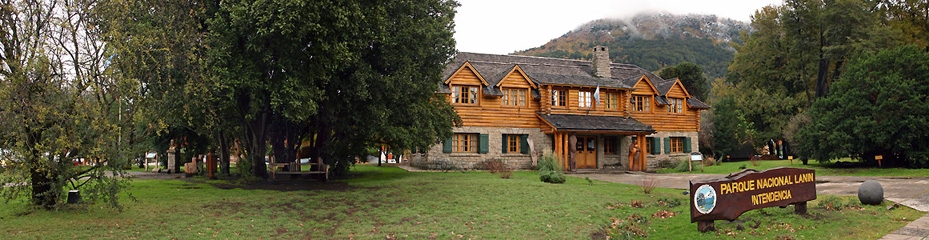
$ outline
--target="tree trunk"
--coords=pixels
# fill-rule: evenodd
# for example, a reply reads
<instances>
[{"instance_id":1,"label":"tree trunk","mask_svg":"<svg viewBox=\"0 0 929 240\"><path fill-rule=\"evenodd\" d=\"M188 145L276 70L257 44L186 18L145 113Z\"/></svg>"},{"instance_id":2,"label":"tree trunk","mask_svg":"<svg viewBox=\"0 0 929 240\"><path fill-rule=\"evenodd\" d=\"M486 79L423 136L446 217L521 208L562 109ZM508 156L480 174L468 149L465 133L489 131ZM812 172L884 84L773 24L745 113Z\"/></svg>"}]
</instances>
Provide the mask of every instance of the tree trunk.
<instances>
[{"instance_id":1,"label":"tree trunk","mask_svg":"<svg viewBox=\"0 0 929 240\"><path fill-rule=\"evenodd\" d=\"M266 109L258 114L257 119L253 120L246 137L248 146L249 146L247 155L251 162L252 167L251 171L254 176L264 179L268 178L267 167L265 163L265 158L267 147L267 127L269 111L266 106Z\"/></svg>"},{"instance_id":2,"label":"tree trunk","mask_svg":"<svg viewBox=\"0 0 929 240\"><path fill-rule=\"evenodd\" d=\"M330 137L331 131L325 124L318 124L316 131L315 143L311 149L311 160L321 163L326 163L327 159L324 158L328 156L326 152L325 153L325 148Z\"/></svg>"},{"instance_id":3,"label":"tree trunk","mask_svg":"<svg viewBox=\"0 0 929 240\"><path fill-rule=\"evenodd\" d=\"M228 176L230 173L230 156L229 145L227 141L225 133L220 131L218 139L219 139L220 149L221 154L220 161L220 173Z\"/></svg>"},{"instance_id":4,"label":"tree trunk","mask_svg":"<svg viewBox=\"0 0 929 240\"><path fill-rule=\"evenodd\" d=\"M824 97L827 92L826 85L826 74L828 70L828 66L829 60L825 58L821 57L819 61L818 73L816 83L816 98Z\"/></svg>"},{"instance_id":5,"label":"tree trunk","mask_svg":"<svg viewBox=\"0 0 929 240\"><path fill-rule=\"evenodd\" d=\"M46 209L51 209L56 205L59 198L59 192L56 188L57 172L56 174L51 166L46 166L43 168L39 162L44 161L36 157L36 163L32 164L32 169L30 169L31 175L32 195L32 199L35 204Z\"/></svg>"}]
</instances>

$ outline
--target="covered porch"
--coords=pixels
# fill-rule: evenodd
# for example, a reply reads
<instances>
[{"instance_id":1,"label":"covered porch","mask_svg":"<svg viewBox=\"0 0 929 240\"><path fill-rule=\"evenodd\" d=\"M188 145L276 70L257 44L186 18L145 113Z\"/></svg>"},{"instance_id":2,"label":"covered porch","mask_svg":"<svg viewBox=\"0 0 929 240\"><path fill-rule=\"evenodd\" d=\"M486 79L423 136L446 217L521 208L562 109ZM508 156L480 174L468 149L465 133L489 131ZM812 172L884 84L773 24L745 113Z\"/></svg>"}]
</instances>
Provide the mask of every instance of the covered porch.
<instances>
[{"instance_id":1,"label":"covered porch","mask_svg":"<svg viewBox=\"0 0 929 240\"><path fill-rule=\"evenodd\" d=\"M642 150L646 148L645 136L656 132L653 128L630 117L600 116L559 114L536 114L545 124L543 132L552 136L553 140L553 153L561 160L562 168L570 172L579 169L596 169L602 167L607 156L619 156L620 161L629 171L644 171L646 167L646 153ZM620 139L636 139L637 141L628 143ZM632 150L634 146L638 150Z\"/></svg>"}]
</instances>

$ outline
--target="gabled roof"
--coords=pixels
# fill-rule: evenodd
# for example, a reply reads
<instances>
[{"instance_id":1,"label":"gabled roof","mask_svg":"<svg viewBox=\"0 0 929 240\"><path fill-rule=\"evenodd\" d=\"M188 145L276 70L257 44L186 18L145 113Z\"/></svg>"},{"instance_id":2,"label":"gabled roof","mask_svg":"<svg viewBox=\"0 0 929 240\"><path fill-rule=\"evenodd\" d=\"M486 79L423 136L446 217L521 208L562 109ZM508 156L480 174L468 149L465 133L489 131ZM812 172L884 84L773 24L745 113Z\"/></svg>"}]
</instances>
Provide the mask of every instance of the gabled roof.
<instances>
[{"instance_id":1,"label":"gabled roof","mask_svg":"<svg viewBox=\"0 0 929 240\"><path fill-rule=\"evenodd\" d=\"M656 132L652 127L644 124L630 117L604 116L578 115L554 114L537 114L538 117L551 127L559 131L571 130L574 131L596 131L619 132L635 132L652 133Z\"/></svg>"},{"instance_id":2,"label":"gabled roof","mask_svg":"<svg viewBox=\"0 0 929 240\"><path fill-rule=\"evenodd\" d=\"M508 72L504 74L504 75L498 83L493 86L497 87L501 87L504 78L512 73L517 73L523 76L529 85L534 89L538 88L538 85L529 78L525 72L518 66L520 65L514 65L512 69Z\"/></svg>"},{"instance_id":3,"label":"gabled roof","mask_svg":"<svg viewBox=\"0 0 929 240\"><path fill-rule=\"evenodd\" d=\"M683 84L680 80L679 78L673 78L675 79L668 80L660 85L658 87L657 85L658 89L662 94L662 95L666 95L675 85L679 86L684 92L685 94L685 98L689 98L692 97L689 93L689 91L685 88Z\"/></svg>"},{"instance_id":4,"label":"gabled roof","mask_svg":"<svg viewBox=\"0 0 929 240\"><path fill-rule=\"evenodd\" d=\"M658 93L661 95L660 92L657 87L651 79L646 75L641 75L641 76L631 81L627 81L630 85L630 86L634 87L641 82L645 82L650 87L653 92Z\"/></svg>"},{"instance_id":5,"label":"gabled roof","mask_svg":"<svg viewBox=\"0 0 929 240\"><path fill-rule=\"evenodd\" d=\"M471 69L477 76L484 86L488 86L490 85L485 79L481 73L471 64L468 62L464 62L462 65L455 70L451 72L445 78L444 84L448 84L452 78L449 77L453 76L458 73L467 69ZM447 65L445 72L448 72L449 67Z\"/></svg>"}]
</instances>

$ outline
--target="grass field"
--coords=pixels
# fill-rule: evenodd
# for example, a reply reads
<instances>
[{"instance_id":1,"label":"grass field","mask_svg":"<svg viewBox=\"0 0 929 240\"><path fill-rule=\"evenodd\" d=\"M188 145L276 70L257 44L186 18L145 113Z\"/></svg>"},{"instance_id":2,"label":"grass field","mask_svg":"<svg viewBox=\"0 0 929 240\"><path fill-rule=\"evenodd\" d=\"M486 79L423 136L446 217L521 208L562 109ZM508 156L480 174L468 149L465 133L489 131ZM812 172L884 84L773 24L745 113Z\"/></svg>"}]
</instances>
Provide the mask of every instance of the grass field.
<instances>
[{"instance_id":1,"label":"grass field","mask_svg":"<svg viewBox=\"0 0 929 240\"><path fill-rule=\"evenodd\" d=\"M198 179L158 180L134 180L129 190L139 202L125 202L125 211L118 212L95 205L76 206L56 211L34 210L21 202L6 203L0 210L0 232L4 239L337 239L550 239L589 239L609 231L615 236L632 235L657 239L776 239L876 239L923 215L905 206L886 211L886 206L859 206L856 199L822 196L810 204L809 215L794 215L792 207L749 211L734 222L716 221L717 232L699 233L695 223L690 223L688 199L677 189L656 189L650 194L643 193L639 186L594 181L592 185L584 179L569 177L566 184L541 183L536 172L517 172L509 179L502 179L487 172L411 173L395 167L357 166L350 178L327 183L303 180L244 185ZM821 207L822 202L829 206L837 206L838 210Z\"/></svg>"}]
</instances>

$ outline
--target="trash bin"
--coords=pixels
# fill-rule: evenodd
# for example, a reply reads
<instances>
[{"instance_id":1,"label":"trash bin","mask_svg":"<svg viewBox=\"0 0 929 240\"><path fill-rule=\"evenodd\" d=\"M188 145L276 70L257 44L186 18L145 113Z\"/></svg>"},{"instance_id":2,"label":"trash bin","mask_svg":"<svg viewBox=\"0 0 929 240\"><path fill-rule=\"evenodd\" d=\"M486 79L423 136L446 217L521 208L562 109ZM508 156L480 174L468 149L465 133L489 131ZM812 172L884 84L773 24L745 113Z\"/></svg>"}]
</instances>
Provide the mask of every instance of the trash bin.
<instances>
[{"instance_id":1,"label":"trash bin","mask_svg":"<svg viewBox=\"0 0 929 240\"><path fill-rule=\"evenodd\" d=\"M81 198L79 190L69 190L68 195L67 203L70 204L74 204L79 203L81 202Z\"/></svg>"}]
</instances>

